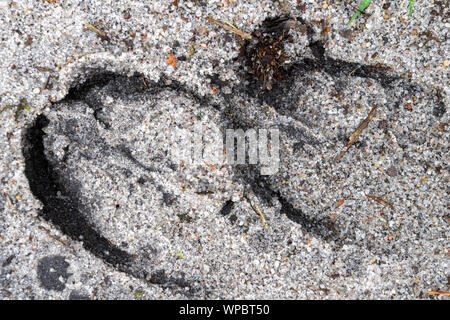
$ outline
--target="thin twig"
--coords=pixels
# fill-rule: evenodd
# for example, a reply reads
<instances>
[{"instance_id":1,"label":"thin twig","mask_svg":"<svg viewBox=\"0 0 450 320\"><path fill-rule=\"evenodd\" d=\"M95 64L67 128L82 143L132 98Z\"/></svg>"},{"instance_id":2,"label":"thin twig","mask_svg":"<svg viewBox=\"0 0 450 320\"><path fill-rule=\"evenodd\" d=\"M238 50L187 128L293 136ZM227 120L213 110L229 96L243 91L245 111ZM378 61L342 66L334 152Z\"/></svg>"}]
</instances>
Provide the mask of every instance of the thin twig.
<instances>
[{"instance_id":1,"label":"thin twig","mask_svg":"<svg viewBox=\"0 0 450 320\"><path fill-rule=\"evenodd\" d=\"M36 69L42 72L55 72L54 70L46 67L35 66Z\"/></svg>"},{"instance_id":2,"label":"thin twig","mask_svg":"<svg viewBox=\"0 0 450 320\"><path fill-rule=\"evenodd\" d=\"M255 203L255 207L253 206L251 201L247 195L244 195L245 199L246 199L253 210L257 213L258 213L261 218L262 221L266 229L268 229L268 225L266 220L262 212L259 208L255 201L254 205Z\"/></svg>"},{"instance_id":3,"label":"thin twig","mask_svg":"<svg viewBox=\"0 0 450 320\"><path fill-rule=\"evenodd\" d=\"M354 70L352 70L349 75L349 76L353 75L353 73L357 71L361 66L356 67Z\"/></svg>"},{"instance_id":4,"label":"thin twig","mask_svg":"<svg viewBox=\"0 0 450 320\"><path fill-rule=\"evenodd\" d=\"M381 204L386 207L391 208L389 209L393 209L393 206L389 203L378 197L371 195L367 195L365 196Z\"/></svg>"},{"instance_id":5,"label":"thin twig","mask_svg":"<svg viewBox=\"0 0 450 320\"><path fill-rule=\"evenodd\" d=\"M252 37L251 35L240 30L232 25L226 24L223 23L219 21L209 17L207 17L206 20L215 24L221 27L238 35L244 38L248 39L252 39Z\"/></svg>"},{"instance_id":6,"label":"thin twig","mask_svg":"<svg viewBox=\"0 0 450 320\"><path fill-rule=\"evenodd\" d=\"M436 291L429 291L426 293L431 294L435 294L446 295L450 296L450 292Z\"/></svg>"},{"instance_id":7,"label":"thin twig","mask_svg":"<svg viewBox=\"0 0 450 320\"><path fill-rule=\"evenodd\" d=\"M406 0L402 0L402 1L398 10L396 17L397 20L400 14L401 10L401 9L403 6Z\"/></svg>"},{"instance_id":8,"label":"thin twig","mask_svg":"<svg viewBox=\"0 0 450 320\"><path fill-rule=\"evenodd\" d=\"M259 215L260 215L262 221L266 229L268 229L268 225L266 220L262 212L259 208L257 204L255 202L255 206Z\"/></svg>"},{"instance_id":9,"label":"thin twig","mask_svg":"<svg viewBox=\"0 0 450 320\"><path fill-rule=\"evenodd\" d=\"M105 32L97 28L96 26L100 24L99 23L93 24L95 25L88 23L83 24L85 25L86 29L94 32L98 35L103 39L107 40L108 38Z\"/></svg>"},{"instance_id":10,"label":"thin twig","mask_svg":"<svg viewBox=\"0 0 450 320\"><path fill-rule=\"evenodd\" d=\"M378 106L374 106L376 107L373 107L366 119L363 120L355 131L350 137L348 142L345 147L343 151L335 157L334 162L338 162L349 149L357 140L361 134L364 129L366 128L373 117L374 116Z\"/></svg>"},{"instance_id":11,"label":"thin twig","mask_svg":"<svg viewBox=\"0 0 450 320\"><path fill-rule=\"evenodd\" d=\"M141 80L146 88L148 89L149 88L146 82L144 77L142 77Z\"/></svg>"},{"instance_id":12,"label":"thin twig","mask_svg":"<svg viewBox=\"0 0 450 320\"><path fill-rule=\"evenodd\" d=\"M50 85L51 75L49 75L43 88L43 90L49 89L50 87Z\"/></svg>"}]
</instances>

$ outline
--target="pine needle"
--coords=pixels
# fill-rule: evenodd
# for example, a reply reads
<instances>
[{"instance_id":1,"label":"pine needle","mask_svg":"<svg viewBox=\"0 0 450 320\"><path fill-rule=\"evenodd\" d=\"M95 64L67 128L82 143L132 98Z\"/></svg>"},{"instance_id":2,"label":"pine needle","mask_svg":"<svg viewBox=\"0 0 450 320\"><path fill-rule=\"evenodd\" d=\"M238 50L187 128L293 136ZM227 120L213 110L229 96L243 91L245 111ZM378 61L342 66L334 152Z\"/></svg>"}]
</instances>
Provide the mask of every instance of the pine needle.
<instances>
[{"instance_id":1,"label":"pine needle","mask_svg":"<svg viewBox=\"0 0 450 320\"><path fill-rule=\"evenodd\" d=\"M230 23L229 24L225 24L219 21L209 17L207 17L206 20L215 24L221 27L238 35L244 38L248 39L252 39L252 37L251 35L240 30L234 26Z\"/></svg>"},{"instance_id":2,"label":"pine needle","mask_svg":"<svg viewBox=\"0 0 450 320\"><path fill-rule=\"evenodd\" d=\"M268 229L268 225L266 220L262 212L259 208L257 204L255 202L255 206L257 211L260 216L263 223L266 229Z\"/></svg>"},{"instance_id":3,"label":"pine needle","mask_svg":"<svg viewBox=\"0 0 450 320\"><path fill-rule=\"evenodd\" d=\"M366 119L363 120L355 131L350 137L348 142L345 147L343 151L335 157L334 161L337 162L339 161L352 145L356 142L363 131L368 125L369 123L372 119L376 112L378 106L374 106L376 107L373 107Z\"/></svg>"},{"instance_id":4,"label":"pine needle","mask_svg":"<svg viewBox=\"0 0 450 320\"><path fill-rule=\"evenodd\" d=\"M86 30L89 30L96 33L98 35L103 39L107 40L108 38L105 32L95 27L101 23L98 23L94 24L94 25L89 23L85 23L84 25L86 28Z\"/></svg>"},{"instance_id":5,"label":"pine needle","mask_svg":"<svg viewBox=\"0 0 450 320\"><path fill-rule=\"evenodd\" d=\"M389 203L378 197L371 195L367 195L365 196L381 204L386 207L391 208L389 209L393 209L393 206Z\"/></svg>"},{"instance_id":6,"label":"pine needle","mask_svg":"<svg viewBox=\"0 0 450 320\"><path fill-rule=\"evenodd\" d=\"M398 10L396 17L396 20L399 16L401 11L401 9L403 6L406 0L402 0L402 1ZM410 4L411 6L411 3Z\"/></svg>"},{"instance_id":7,"label":"pine needle","mask_svg":"<svg viewBox=\"0 0 450 320\"><path fill-rule=\"evenodd\" d=\"M258 213L265 227L265 229L268 229L268 225L266 220L262 212L259 208L257 204L255 202L254 205L255 205L254 207L248 196L244 196L245 198L248 202L252 209L257 213Z\"/></svg>"}]
</instances>

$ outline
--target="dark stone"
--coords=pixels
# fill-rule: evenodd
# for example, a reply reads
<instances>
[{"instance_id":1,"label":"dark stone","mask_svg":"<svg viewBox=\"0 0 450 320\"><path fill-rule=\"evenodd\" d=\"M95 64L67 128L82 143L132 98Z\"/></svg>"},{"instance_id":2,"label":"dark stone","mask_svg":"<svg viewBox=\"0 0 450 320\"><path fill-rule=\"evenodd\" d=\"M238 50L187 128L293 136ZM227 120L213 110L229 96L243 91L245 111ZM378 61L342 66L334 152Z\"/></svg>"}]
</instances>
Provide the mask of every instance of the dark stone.
<instances>
[{"instance_id":1,"label":"dark stone","mask_svg":"<svg viewBox=\"0 0 450 320\"><path fill-rule=\"evenodd\" d=\"M346 29L339 31L339 34L343 37L349 40L350 41L352 41L354 38L353 31L350 29Z\"/></svg>"},{"instance_id":2,"label":"dark stone","mask_svg":"<svg viewBox=\"0 0 450 320\"><path fill-rule=\"evenodd\" d=\"M124 14L124 19L126 19L127 20L131 18L131 15L129 11L125 11Z\"/></svg>"},{"instance_id":3,"label":"dark stone","mask_svg":"<svg viewBox=\"0 0 450 320\"><path fill-rule=\"evenodd\" d=\"M137 181L138 184L143 185L145 184L146 180L147 179L141 176Z\"/></svg>"},{"instance_id":4,"label":"dark stone","mask_svg":"<svg viewBox=\"0 0 450 320\"><path fill-rule=\"evenodd\" d=\"M222 207L220 211L220 214L223 216L225 216L229 214L232 210L234 206L234 202L232 200L228 200Z\"/></svg>"},{"instance_id":5,"label":"dark stone","mask_svg":"<svg viewBox=\"0 0 450 320\"><path fill-rule=\"evenodd\" d=\"M386 174L390 176L390 177L394 177L398 175L398 172L396 167L394 166L389 167L386 171Z\"/></svg>"},{"instance_id":6,"label":"dark stone","mask_svg":"<svg viewBox=\"0 0 450 320\"><path fill-rule=\"evenodd\" d=\"M69 300L90 300L90 297L75 290L71 292L69 296Z\"/></svg>"},{"instance_id":7,"label":"dark stone","mask_svg":"<svg viewBox=\"0 0 450 320\"><path fill-rule=\"evenodd\" d=\"M6 259L5 260L2 265L3 268L6 267L11 264L12 261L15 257L15 255L12 255L10 256Z\"/></svg>"},{"instance_id":8,"label":"dark stone","mask_svg":"<svg viewBox=\"0 0 450 320\"><path fill-rule=\"evenodd\" d=\"M170 206L175 202L176 198L175 196L170 193L166 192L163 192L163 201L165 205Z\"/></svg>"},{"instance_id":9,"label":"dark stone","mask_svg":"<svg viewBox=\"0 0 450 320\"><path fill-rule=\"evenodd\" d=\"M43 288L50 290L61 291L65 289L65 283L70 275L67 271L69 263L65 261L65 257L61 256L49 256L41 259L38 263L37 274ZM62 276L63 281L59 280Z\"/></svg>"},{"instance_id":10,"label":"dark stone","mask_svg":"<svg viewBox=\"0 0 450 320\"><path fill-rule=\"evenodd\" d=\"M135 47L134 46L133 40L129 39L124 39L123 41L127 48L127 49L131 50Z\"/></svg>"},{"instance_id":11,"label":"dark stone","mask_svg":"<svg viewBox=\"0 0 450 320\"><path fill-rule=\"evenodd\" d=\"M320 60L323 59L324 59L325 53L324 43L320 41L316 41L310 45L310 47L315 58Z\"/></svg>"},{"instance_id":12,"label":"dark stone","mask_svg":"<svg viewBox=\"0 0 450 320\"><path fill-rule=\"evenodd\" d=\"M433 115L439 118L440 118L445 114L446 110L446 109L445 105L443 101L439 101L435 106L433 109Z\"/></svg>"},{"instance_id":13,"label":"dark stone","mask_svg":"<svg viewBox=\"0 0 450 320\"><path fill-rule=\"evenodd\" d=\"M152 273L150 279L150 283L157 284L162 284L167 283L169 279L168 278L164 270L159 270Z\"/></svg>"},{"instance_id":14,"label":"dark stone","mask_svg":"<svg viewBox=\"0 0 450 320\"><path fill-rule=\"evenodd\" d=\"M237 216L234 214L232 214L229 218L230 221L233 225L237 220Z\"/></svg>"}]
</instances>

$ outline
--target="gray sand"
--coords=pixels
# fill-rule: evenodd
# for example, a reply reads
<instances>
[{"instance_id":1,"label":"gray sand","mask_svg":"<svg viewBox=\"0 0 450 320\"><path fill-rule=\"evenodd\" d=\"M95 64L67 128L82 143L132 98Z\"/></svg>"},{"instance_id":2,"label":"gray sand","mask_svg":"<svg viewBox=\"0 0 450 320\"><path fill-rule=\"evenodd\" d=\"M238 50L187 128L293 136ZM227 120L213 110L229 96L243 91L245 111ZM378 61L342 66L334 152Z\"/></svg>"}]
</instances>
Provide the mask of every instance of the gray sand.
<instances>
[{"instance_id":1,"label":"gray sand","mask_svg":"<svg viewBox=\"0 0 450 320\"><path fill-rule=\"evenodd\" d=\"M0 205L0 299L449 299L428 291L449 291L448 140L450 10L445 1L416 2L412 18L400 1L375 1L350 27L346 24L358 5L357 1L179 1L176 7L171 1L0 1L0 144L1 182ZM262 177L259 165L216 165L208 163L183 163L170 157L176 132L191 132L199 122L207 128L280 129L280 161L278 173ZM240 46L234 35L203 19L210 15L251 34L269 17L288 16L298 24L289 31L293 41L285 46L290 58L285 76L271 91L259 90L248 79L238 58ZM354 131L375 105L379 108L359 138L338 163L334 161ZM100 22L107 40L83 26ZM324 56L320 56L314 43L323 43ZM174 66L167 62L171 53L178 58ZM370 71L374 65L385 66L387 71ZM257 210L261 210L267 224L266 228ZM382 204L367 195L386 201Z\"/></svg>"}]
</instances>

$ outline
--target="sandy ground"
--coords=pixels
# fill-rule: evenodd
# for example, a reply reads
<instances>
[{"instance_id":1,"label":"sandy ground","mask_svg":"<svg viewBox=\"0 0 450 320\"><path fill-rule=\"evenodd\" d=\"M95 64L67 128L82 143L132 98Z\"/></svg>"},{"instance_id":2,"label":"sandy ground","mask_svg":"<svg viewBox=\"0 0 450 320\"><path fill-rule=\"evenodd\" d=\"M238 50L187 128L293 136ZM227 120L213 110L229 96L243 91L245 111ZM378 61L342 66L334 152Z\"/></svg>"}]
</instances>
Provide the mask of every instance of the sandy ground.
<instances>
[{"instance_id":1,"label":"sandy ground","mask_svg":"<svg viewBox=\"0 0 450 320\"><path fill-rule=\"evenodd\" d=\"M0 299L447 299L430 291L449 292L448 135L450 11L447 1L425 1L416 3L411 17L399 1L376 1L350 26L346 25L358 5L357 1L60 1L0 1L0 163ZM179 161L171 153L183 143L178 137L193 133L200 123L205 130L204 142L209 141L208 130L219 129L277 129L279 133L279 160L275 174L263 175L260 164L231 165L223 161ZM231 24L254 37L267 19L280 16L289 18L289 40L282 44L289 59L281 69L281 77L269 91L256 82L240 55L243 39L204 19L210 17ZM349 139L371 110L375 112L356 142L336 161ZM86 22L97 27L97 33L86 27Z\"/></svg>"}]
</instances>

